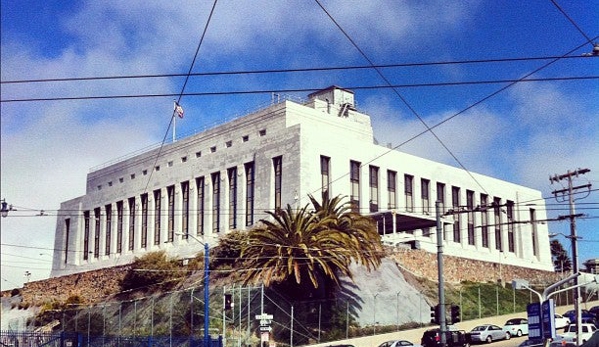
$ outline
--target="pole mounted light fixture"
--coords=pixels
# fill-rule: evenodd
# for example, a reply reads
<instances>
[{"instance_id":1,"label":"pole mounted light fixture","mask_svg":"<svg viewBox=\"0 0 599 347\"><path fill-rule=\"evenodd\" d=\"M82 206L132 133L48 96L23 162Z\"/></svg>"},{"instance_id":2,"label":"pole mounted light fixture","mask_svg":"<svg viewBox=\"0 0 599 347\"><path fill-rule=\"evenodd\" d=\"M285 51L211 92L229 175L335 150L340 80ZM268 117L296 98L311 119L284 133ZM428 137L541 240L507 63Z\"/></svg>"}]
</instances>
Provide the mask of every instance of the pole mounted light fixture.
<instances>
[{"instance_id":1,"label":"pole mounted light fixture","mask_svg":"<svg viewBox=\"0 0 599 347\"><path fill-rule=\"evenodd\" d=\"M7 217L9 212L13 210L13 208L12 204L10 205L4 200L6 199L2 199L1 202L1 206L0 213L3 219Z\"/></svg>"},{"instance_id":2,"label":"pole mounted light fixture","mask_svg":"<svg viewBox=\"0 0 599 347\"><path fill-rule=\"evenodd\" d=\"M208 242L203 241L199 239L192 234L188 233L175 233L178 235L185 236L188 238L190 237L204 246L204 336L204 347L210 347L211 345L209 330L209 272L209 246Z\"/></svg>"}]
</instances>

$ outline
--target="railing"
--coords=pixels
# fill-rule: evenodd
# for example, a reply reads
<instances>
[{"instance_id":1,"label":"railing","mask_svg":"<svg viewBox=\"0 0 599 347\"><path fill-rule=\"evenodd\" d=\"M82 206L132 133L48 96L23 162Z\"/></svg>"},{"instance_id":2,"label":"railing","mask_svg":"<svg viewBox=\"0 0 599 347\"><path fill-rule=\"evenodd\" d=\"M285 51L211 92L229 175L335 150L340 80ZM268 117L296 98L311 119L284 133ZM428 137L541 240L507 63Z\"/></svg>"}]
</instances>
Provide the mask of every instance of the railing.
<instances>
[{"instance_id":1,"label":"railing","mask_svg":"<svg viewBox=\"0 0 599 347\"><path fill-rule=\"evenodd\" d=\"M276 94L269 102L264 102L250 108L227 117L221 118L213 123L204 125L202 128L197 128L193 130L180 134L179 140L192 136L216 127L225 123L233 121L247 115L254 113L271 106L286 101L293 101L301 104L305 103L305 100L301 98L289 95L280 95ZM150 151L160 147L162 143L158 143L152 144L135 151L113 159L107 162L101 164L94 167L90 168L90 172L96 171L125 160Z\"/></svg>"}]
</instances>

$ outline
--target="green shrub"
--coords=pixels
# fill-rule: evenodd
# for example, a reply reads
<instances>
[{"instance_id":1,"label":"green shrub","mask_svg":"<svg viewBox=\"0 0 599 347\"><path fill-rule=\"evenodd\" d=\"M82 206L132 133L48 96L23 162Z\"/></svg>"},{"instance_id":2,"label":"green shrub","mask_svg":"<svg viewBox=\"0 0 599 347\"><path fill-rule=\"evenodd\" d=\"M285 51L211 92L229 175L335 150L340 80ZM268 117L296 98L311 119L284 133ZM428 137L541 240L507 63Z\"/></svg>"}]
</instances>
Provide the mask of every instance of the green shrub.
<instances>
[{"instance_id":1,"label":"green shrub","mask_svg":"<svg viewBox=\"0 0 599 347\"><path fill-rule=\"evenodd\" d=\"M164 251L147 253L141 257L136 257L130 268L121 283L121 289L125 291L137 289L148 291L163 289L169 289L173 287L176 279L186 274L177 264L176 260L169 259Z\"/></svg>"}]
</instances>

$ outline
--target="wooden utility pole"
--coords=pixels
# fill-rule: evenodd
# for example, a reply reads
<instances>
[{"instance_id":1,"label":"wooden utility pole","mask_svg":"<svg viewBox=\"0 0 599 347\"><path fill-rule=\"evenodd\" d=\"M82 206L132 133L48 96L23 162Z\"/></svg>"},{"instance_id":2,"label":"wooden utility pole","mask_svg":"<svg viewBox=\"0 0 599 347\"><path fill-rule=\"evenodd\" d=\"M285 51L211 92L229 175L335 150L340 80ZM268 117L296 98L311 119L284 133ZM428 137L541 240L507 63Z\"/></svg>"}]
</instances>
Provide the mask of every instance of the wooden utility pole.
<instances>
[{"instance_id":1,"label":"wooden utility pole","mask_svg":"<svg viewBox=\"0 0 599 347\"><path fill-rule=\"evenodd\" d=\"M572 252L573 274L577 274L579 271L579 265L577 243L578 238L576 231L576 218L582 216L582 214L575 214L575 202L574 195L577 190L585 188L590 190L591 184L587 184L578 186L573 186L573 178L590 172L590 169L579 169L572 171L568 170L567 174L550 176L550 183L556 183L563 180L567 180L568 187L563 189L553 191L556 200L560 201L557 195L565 196L566 194L568 198L570 214L566 216L560 216L559 219L570 219L570 236L567 237L571 239L572 247ZM573 291L574 297L574 308L576 312L577 331L576 344L581 345L581 314L580 307L581 301L580 288L578 285L578 277L576 277L574 285L575 287Z\"/></svg>"}]
</instances>

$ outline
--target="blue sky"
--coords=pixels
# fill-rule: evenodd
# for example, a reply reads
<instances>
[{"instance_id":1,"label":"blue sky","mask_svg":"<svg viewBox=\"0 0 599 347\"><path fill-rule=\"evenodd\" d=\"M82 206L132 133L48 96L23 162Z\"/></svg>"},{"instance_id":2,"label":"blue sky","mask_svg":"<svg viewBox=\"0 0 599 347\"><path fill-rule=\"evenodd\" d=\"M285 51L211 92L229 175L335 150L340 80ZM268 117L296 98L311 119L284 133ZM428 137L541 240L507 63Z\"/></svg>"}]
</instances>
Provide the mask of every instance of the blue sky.
<instances>
[{"instance_id":1,"label":"blue sky","mask_svg":"<svg viewBox=\"0 0 599 347\"><path fill-rule=\"evenodd\" d=\"M576 179L575 183L599 185L599 81L570 78L599 76L599 58L581 58L593 48L587 40L599 41L599 1L534 0L530 1L319 1L365 55L366 59L314 1L250 1L220 0L216 6L192 71L208 72L360 66L394 64L547 57L570 55L540 70L529 78L558 80L517 83L440 126L434 131L469 170L540 189L547 198L562 185L550 185L548 177L581 167L592 171ZM1 0L1 188L1 196L18 209L2 220L2 290L22 285L28 270L32 281L49 277L56 211L61 202L84 194L86 176L90 168L162 141L172 112L172 97L30 102L7 102L13 99L181 93L183 77L94 81L9 84L5 81L54 78L187 73L212 6L212 1L29 1ZM319 89L334 84L345 87L376 86L387 83L372 69L207 76L191 78L184 91L193 93L259 90ZM425 129L412 111L389 89L355 89L358 108L371 115L377 141L399 146L401 150L458 166L430 134L403 143ZM434 83L515 80L551 62L547 59L477 64L449 64L379 69L390 83L400 85ZM397 90L419 117L432 127L505 87L506 83L451 86L405 87ZM270 101L270 93L245 95L183 96L185 118L176 124L180 136L242 114ZM578 221L580 261L599 256L599 193L594 192L579 201L579 211L589 216ZM569 222L550 222L550 232L569 234ZM566 205L551 205L550 217L568 214ZM307 92L290 94L305 98ZM568 251L570 242L560 238Z\"/></svg>"}]
</instances>

